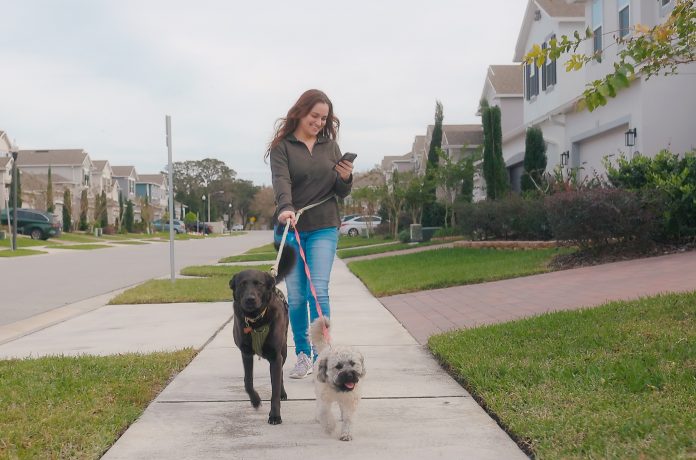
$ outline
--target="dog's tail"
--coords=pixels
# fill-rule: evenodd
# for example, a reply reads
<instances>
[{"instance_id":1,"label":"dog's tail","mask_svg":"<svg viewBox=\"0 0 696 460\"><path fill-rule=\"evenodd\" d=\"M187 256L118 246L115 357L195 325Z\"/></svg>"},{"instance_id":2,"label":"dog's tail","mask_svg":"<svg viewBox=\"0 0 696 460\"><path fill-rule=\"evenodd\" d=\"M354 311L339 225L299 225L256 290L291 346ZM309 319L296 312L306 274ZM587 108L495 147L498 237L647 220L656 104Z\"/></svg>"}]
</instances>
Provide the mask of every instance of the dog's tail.
<instances>
[{"instance_id":1,"label":"dog's tail","mask_svg":"<svg viewBox=\"0 0 696 460\"><path fill-rule=\"evenodd\" d=\"M324 326L326 327L327 331L330 331L330 321L327 317L323 316L313 321L310 327L310 335L311 341L316 350L320 353L329 346L328 342L327 342L323 332Z\"/></svg>"},{"instance_id":2,"label":"dog's tail","mask_svg":"<svg viewBox=\"0 0 696 460\"><path fill-rule=\"evenodd\" d=\"M276 283L280 282L286 275L290 273L295 266L296 262L297 256L293 247L287 244L285 244L283 250L280 260L278 264L278 272L276 278ZM280 246L280 242L274 242L274 246L277 251Z\"/></svg>"}]
</instances>

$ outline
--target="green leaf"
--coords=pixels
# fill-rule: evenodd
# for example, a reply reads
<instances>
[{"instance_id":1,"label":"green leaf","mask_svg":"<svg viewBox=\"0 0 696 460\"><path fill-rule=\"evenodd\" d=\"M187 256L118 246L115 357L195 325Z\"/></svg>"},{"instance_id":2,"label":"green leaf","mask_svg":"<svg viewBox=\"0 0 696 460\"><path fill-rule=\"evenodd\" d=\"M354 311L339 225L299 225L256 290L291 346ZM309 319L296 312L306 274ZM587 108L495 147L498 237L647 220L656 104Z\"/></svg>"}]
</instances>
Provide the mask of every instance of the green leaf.
<instances>
[{"instance_id":1,"label":"green leaf","mask_svg":"<svg viewBox=\"0 0 696 460\"><path fill-rule=\"evenodd\" d=\"M618 72L611 77L611 82L616 89L619 89L628 87L630 83L628 79L625 74Z\"/></svg>"}]
</instances>

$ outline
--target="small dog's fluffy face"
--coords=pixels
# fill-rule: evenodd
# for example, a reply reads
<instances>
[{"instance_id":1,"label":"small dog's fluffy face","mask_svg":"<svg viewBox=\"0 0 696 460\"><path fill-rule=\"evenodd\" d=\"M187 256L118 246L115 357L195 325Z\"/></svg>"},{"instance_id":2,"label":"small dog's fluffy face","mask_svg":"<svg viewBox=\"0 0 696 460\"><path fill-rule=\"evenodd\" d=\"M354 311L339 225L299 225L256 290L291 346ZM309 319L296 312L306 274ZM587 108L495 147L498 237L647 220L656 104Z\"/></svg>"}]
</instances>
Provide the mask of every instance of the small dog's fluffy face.
<instances>
[{"instance_id":1,"label":"small dog's fluffy face","mask_svg":"<svg viewBox=\"0 0 696 460\"><path fill-rule=\"evenodd\" d=\"M330 385L337 391L342 392L349 392L354 390L359 381L365 374L364 359L361 353L352 349L346 348L333 348L328 350L319 358L317 379Z\"/></svg>"}]
</instances>

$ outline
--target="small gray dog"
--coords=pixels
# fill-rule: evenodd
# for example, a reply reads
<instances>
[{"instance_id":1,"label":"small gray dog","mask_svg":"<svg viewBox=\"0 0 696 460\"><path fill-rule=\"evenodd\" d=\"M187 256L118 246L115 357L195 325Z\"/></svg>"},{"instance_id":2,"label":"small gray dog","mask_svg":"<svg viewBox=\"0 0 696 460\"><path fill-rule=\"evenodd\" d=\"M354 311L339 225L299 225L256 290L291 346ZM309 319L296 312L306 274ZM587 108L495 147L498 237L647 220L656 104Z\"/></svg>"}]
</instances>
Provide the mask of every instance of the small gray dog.
<instances>
[{"instance_id":1,"label":"small gray dog","mask_svg":"<svg viewBox=\"0 0 696 460\"><path fill-rule=\"evenodd\" d=\"M323 332L323 326L330 330L330 321L326 317L315 319L310 328L312 342L319 354L315 365L315 390L317 406L316 419L328 434L334 433L336 422L331 410L332 405L335 401L340 407L342 424L340 440L345 441L352 440L351 428L354 415L361 398L361 380L366 374L363 355L359 352L347 347L331 346L325 339Z\"/></svg>"}]
</instances>

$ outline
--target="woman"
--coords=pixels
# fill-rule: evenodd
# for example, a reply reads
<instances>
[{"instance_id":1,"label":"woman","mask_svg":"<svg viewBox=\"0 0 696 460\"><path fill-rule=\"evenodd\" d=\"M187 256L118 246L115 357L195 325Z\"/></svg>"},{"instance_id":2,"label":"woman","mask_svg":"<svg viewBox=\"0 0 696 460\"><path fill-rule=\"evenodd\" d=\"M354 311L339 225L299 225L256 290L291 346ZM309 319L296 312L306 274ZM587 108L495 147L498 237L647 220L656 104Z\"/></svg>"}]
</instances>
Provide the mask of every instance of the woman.
<instances>
[{"instance_id":1,"label":"woman","mask_svg":"<svg viewBox=\"0 0 696 460\"><path fill-rule=\"evenodd\" d=\"M341 153L336 141L340 122L334 115L331 100L321 91L313 89L305 92L289 110L286 117L279 120L276 126L275 134L266 152L266 158L270 157L272 180L277 207L276 214L278 223L283 227L288 220L297 228L323 316L330 316L328 285L337 245L340 222L337 198L349 195L352 184L352 162L341 161ZM303 378L312 372L311 347L308 334L309 325L318 315L295 238L288 238L287 244L293 245L298 255L297 267L286 277L290 320L298 362L288 376L292 378ZM298 221L295 213L305 206L321 203L304 212Z\"/></svg>"}]
</instances>

